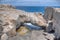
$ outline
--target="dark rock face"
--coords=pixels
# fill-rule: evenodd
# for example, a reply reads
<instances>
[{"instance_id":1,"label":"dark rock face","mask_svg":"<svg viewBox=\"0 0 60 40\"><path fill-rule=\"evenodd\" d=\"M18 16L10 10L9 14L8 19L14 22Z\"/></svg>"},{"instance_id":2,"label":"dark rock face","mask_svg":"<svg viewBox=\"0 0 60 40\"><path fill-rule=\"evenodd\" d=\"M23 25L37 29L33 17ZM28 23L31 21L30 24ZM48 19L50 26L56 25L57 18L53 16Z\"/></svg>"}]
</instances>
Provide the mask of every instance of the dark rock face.
<instances>
[{"instance_id":1,"label":"dark rock face","mask_svg":"<svg viewBox=\"0 0 60 40\"><path fill-rule=\"evenodd\" d=\"M54 22L53 26L55 29L55 34L58 39L60 36L60 8L55 8L55 11L53 15L54 19L53 17L53 24Z\"/></svg>"},{"instance_id":2,"label":"dark rock face","mask_svg":"<svg viewBox=\"0 0 60 40\"><path fill-rule=\"evenodd\" d=\"M53 34L57 37L55 38L59 38L60 36L60 19L59 21L60 17L60 8L53 8L50 7L46 8L45 12L44 17L47 21L48 23L49 20L53 22L52 28L50 25L51 29L52 29L56 32ZM49 27L49 29L50 29L50 28Z\"/></svg>"},{"instance_id":3,"label":"dark rock face","mask_svg":"<svg viewBox=\"0 0 60 40\"><path fill-rule=\"evenodd\" d=\"M54 19L53 18L53 13L54 11L52 7L47 7L45 10L44 17L47 21L50 20Z\"/></svg>"}]
</instances>

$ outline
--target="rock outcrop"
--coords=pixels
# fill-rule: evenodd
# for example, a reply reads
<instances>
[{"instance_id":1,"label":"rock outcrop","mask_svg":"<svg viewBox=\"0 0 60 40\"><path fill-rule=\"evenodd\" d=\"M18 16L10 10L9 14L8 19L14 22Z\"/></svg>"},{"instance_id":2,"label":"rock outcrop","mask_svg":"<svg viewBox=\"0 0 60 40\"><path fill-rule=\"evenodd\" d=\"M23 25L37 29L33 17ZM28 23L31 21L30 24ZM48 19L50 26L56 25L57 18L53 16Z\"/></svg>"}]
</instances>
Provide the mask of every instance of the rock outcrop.
<instances>
[{"instance_id":1,"label":"rock outcrop","mask_svg":"<svg viewBox=\"0 0 60 40\"><path fill-rule=\"evenodd\" d=\"M42 15L41 14L31 13L19 10L15 9L16 8L10 5L0 5L0 21L2 21L1 26L2 24L3 29L4 30L2 30L4 34L2 35L6 34L11 36L12 34L13 36L16 35L16 28L18 27L23 23L29 22L36 25L44 27L48 26L46 24L46 22ZM0 27L0 29L1 29L1 28Z\"/></svg>"},{"instance_id":2,"label":"rock outcrop","mask_svg":"<svg viewBox=\"0 0 60 40\"><path fill-rule=\"evenodd\" d=\"M53 24L54 25L50 26L51 27L47 30L52 29L56 32L53 34L57 37L55 38L59 38L60 36L60 8L53 8L49 7L47 8L46 8L45 12L44 17L47 21L48 23L49 19Z\"/></svg>"},{"instance_id":3,"label":"rock outcrop","mask_svg":"<svg viewBox=\"0 0 60 40\"><path fill-rule=\"evenodd\" d=\"M17 20L19 16L21 22L24 21L22 22L26 21L29 22L40 25L40 26L44 26L42 25L46 26L46 22L42 15L41 14L31 13L19 10L15 9L11 6L7 5L0 5L1 6L3 6L1 10L0 9L0 14L9 15L7 16L11 19ZM4 7L5 7L5 8L4 9ZM9 9L8 10L8 8L9 8Z\"/></svg>"}]
</instances>

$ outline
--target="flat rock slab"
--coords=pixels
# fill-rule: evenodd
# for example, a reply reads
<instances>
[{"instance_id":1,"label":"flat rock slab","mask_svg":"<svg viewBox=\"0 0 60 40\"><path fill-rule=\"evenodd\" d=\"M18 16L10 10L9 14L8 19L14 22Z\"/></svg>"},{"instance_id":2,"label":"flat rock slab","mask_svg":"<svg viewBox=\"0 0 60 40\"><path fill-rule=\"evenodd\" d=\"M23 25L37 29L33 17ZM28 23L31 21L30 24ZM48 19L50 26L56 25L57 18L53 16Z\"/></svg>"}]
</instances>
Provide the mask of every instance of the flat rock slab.
<instances>
[{"instance_id":1,"label":"flat rock slab","mask_svg":"<svg viewBox=\"0 0 60 40\"><path fill-rule=\"evenodd\" d=\"M52 33L52 35L47 33L43 32L43 30L38 31L34 30L33 31L26 34L22 36L18 35L17 35L13 37L9 37L9 40L47 40L50 39L48 40L53 40L54 36ZM47 35L44 35L45 34ZM49 38L47 38L47 37L48 37Z\"/></svg>"},{"instance_id":2,"label":"flat rock slab","mask_svg":"<svg viewBox=\"0 0 60 40\"><path fill-rule=\"evenodd\" d=\"M42 30L40 31L32 31L32 34L31 39L33 40L48 40L44 38L46 37L43 35L43 31Z\"/></svg>"},{"instance_id":3,"label":"flat rock slab","mask_svg":"<svg viewBox=\"0 0 60 40\"><path fill-rule=\"evenodd\" d=\"M9 40L31 40L31 32L30 32L22 36L19 35L19 34L13 37L9 37Z\"/></svg>"},{"instance_id":4,"label":"flat rock slab","mask_svg":"<svg viewBox=\"0 0 60 40\"><path fill-rule=\"evenodd\" d=\"M33 31L32 32L31 40L54 40L55 36L53 34L47 33L42 30L37 31L35 30Z\"/></svg>"}]
</instances>

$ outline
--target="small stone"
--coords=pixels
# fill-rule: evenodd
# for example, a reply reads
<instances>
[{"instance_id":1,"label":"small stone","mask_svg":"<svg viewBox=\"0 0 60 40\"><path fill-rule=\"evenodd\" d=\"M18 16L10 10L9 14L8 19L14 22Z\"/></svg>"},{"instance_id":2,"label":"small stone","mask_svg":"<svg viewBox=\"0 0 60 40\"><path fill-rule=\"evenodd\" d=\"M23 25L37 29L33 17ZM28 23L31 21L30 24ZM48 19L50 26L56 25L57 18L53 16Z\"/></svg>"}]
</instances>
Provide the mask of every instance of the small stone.
<instances>
[{"instance_id":1,"label":"small stone","mask_svg":"<svg viewBox=\"0 0 60 40\"><path fill-rule=\"evenodd\" d=\"M3 34L1 37L1 40L8 40L8 38L7 34Z\"/></svg>"}]
</instances>

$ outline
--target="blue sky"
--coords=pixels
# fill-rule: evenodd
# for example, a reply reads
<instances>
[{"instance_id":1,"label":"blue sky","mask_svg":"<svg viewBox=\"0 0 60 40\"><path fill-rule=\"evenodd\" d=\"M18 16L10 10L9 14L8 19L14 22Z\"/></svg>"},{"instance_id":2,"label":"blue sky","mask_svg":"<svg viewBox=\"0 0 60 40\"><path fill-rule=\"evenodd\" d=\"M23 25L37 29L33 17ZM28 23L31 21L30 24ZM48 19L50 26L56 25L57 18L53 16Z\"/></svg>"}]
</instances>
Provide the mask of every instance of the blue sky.
<instances>
[{"instance_id":1,"label":"blue sky","mask_svg":"<svg viewBox=\"0 0 60 40\"><path fill-rule=\"evenodd\" d=\"M60 0L0 0L0 4L10 4L16 6L60 6Z\"/></svg>"}]
</instances>

